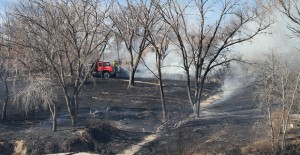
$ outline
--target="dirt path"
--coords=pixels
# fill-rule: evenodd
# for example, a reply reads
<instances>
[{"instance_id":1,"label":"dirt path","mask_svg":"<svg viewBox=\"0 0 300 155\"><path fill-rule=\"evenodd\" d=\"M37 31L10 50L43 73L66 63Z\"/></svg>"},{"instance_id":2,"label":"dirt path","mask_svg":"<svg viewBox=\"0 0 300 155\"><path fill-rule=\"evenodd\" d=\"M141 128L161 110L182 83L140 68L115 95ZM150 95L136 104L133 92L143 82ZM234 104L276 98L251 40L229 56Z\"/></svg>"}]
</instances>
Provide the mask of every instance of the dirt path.
<instances>
[{"instance_id":1,"label":"dirt path","mask_svg":"<svg viewBox=\"0 0 300 155\"><path fill-rule=\"evenodd\" d=\"M153 85L158 86L159 84L158 83L148 82L135 80L134 82L137 83L141 83ZM122 80L128 82L130 80Z\"/></svg>"},{"instance_id":2,"label":"dirt path","mask_svg":"<svg viewBox=\"0 0 300 155\"><path fill-rule=\"evenodd\" d=\"M98 155L100 154L96 154L84 152L80 152L76 153L72 152L67 152L69 153L63 153L49 154L45 154L48 155Z\"/></svg>"},{"instance_id":3,"label":"dirt path","mask_svg":"<svg viewBox=\"0 0 300 155\"><path fill-rule=\"evenodd\" d=\"M155 133L156 134L152 134L148 136L147 136L139 143L131 146L117 154L118 155L133 155L139 151L144 145L155 140L159 137L159 135Z\"/></svg>"},{"instance_id":4,"label":"dirt path","mask_svg":"<svg viewBox=\"0 0 300 155\"><path fill-rule=\"evenodd\" d=\"M204 108L210 105L216 101L220 100L222 97L222 93L218 93L209 97L205 100L201 102L201 107L205 107Z\"/></svg>"},{"instance_id":5,"label":"dirt path","mask_svg":"<svg viewBox=\"0 0 300 155\"><path fill-rule=\"evenodd\" d=\"M142 147L148 143L153 141L157 139L159 136L158 132L153 134L149 135L145 137L142 141L137 144L134 144L130 146L126 149L118 153L117 155L133 155L142 149ZM222 94L220 93L219 93L212 96L211 96L201 103L201 107L208 107L206 106L210 105L216 101L222 98Z\"/></svg>"},{"instance_id":6,"label":"dirt path","mask_svg":"<svg viewBox=\"0 0 300 155\"><path fill-rule=\"evenodd\" d=\"M142 141L137 144L132 145L126 149L116 154L119 155L134 155L136 153L146 144L157 139L159 137L158 134L154 133L156 134L152 134L145 137ZM95 154L82 152L80 153L76 153L73 155L97 155ZM74 154L72 153L60 153L56 154L47 154L50 155L63 155Z\"/></svg>"}]
</instances>

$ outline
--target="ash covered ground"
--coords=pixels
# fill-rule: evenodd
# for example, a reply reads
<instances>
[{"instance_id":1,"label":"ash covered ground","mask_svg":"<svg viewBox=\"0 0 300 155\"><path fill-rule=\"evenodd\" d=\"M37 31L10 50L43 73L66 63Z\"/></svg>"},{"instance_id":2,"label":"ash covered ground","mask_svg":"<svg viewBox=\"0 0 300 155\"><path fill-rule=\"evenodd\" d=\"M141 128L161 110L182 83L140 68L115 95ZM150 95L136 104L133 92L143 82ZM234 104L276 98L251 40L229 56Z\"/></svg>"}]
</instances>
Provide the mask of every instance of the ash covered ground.
<instances>
[{"instance_id":1,"label":"ash covered ground","mask_svg":"<svg viewBox=\"0 0 300 155\"><path fill-rule=\"evenodd\" d=\"M148 141L130 154L212 154L216 153L227 154L242 154L241 148L247 145L261 135L256 135L254 125L259 115L255 108L252 91L248 88L240 89L226 100L222 101L222 94L219 84L211 83L206 85L204 99L209 99L210 96L220 96L210 101L215 102L202 107L200 119L195 120L189 117L192 112L187 97L185 81L169 80L165 81L166 102L169 120L166 124L161 122L161 106L159 90L155 80L151 79L137 79L136 86L127 90L127 81L123 79L96 79L96 81L91 81L86 84L80 97L79 118L79 126L75 128L71 127L71 123L62 97L58 115L58 132L51 132L51 122L48 111L33 111L25 115L25 113L19 113L20 109L14 105L10 104L8 108L8 121L0 121L0 154L10 154L15 151L21 154L40 154L70 152L88 152L100 154L121 154L126 152L125 150L140 143L146 137L150 135L155 135L152 141Z\"/></svg>"}]
</instances>

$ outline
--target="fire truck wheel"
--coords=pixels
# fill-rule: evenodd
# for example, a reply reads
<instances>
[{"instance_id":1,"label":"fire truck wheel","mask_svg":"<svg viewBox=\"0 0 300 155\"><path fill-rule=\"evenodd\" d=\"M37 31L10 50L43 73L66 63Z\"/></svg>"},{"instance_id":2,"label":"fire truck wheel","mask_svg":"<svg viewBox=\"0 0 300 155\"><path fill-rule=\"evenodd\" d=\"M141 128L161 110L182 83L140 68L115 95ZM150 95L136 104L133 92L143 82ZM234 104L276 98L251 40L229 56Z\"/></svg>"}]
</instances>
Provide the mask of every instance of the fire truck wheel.
<instances>
[{"instance_id":1,"label":"fire truck wheel","mask_svg":"<svg viewBox=\"0 0 300 155\"><path fill-rule=\"evenodd\" d=\"M110 73L108 72L104 72L103 75L104 78L106 79L110 78Z\"/></svg>"}]
</instances>

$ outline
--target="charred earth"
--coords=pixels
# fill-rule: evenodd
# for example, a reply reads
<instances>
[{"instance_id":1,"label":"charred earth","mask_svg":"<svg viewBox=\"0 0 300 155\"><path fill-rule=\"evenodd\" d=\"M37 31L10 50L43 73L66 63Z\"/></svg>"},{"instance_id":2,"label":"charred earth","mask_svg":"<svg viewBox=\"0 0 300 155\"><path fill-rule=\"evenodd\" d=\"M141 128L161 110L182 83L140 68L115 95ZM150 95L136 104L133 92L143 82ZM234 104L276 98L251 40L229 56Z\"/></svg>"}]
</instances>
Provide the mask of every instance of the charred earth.
<instances>
[{"instance_id":1,"label":"charred earth","mask_svg":"<svg viewBox=\"0 0 300 155\"><path fill-rule=\"evenodd\" d=\"M166 104L168 113L168 122L161 123L161 107L159 93L159 88L155 80L151 79L143 79L137 80L135 87L127 89L127 81L123 79L97 79L94 81L90 81L86 84L80 97L79 118L79 126L72 128L70 119L64 104L62 95L58 116L58 132L51 132L51 120L48 112L41 110L30 111L27 115L20 109L13 104L9 104L8 119L0 122L0 154L43 154L69 152L88 152L100 154L121 154L126 153L126 149L135 150L126 154L201 154L205 153L214 154L245 154L241 148L253 142L259 135L257 135L254 126L259 114L255 109L253 98L252 90L247 88L240 89L223 100L219 84L214 83L210 83L205 86L205 92L204 99L214 103L207 103L201 109L200 119L195 120L190 115L192 112L187 98L185 81L169 80L165 81ZM213 99L208 98L215 95L220 96ZM146 139L152 136L153 140Z\"/></svg>"}]
</instances>

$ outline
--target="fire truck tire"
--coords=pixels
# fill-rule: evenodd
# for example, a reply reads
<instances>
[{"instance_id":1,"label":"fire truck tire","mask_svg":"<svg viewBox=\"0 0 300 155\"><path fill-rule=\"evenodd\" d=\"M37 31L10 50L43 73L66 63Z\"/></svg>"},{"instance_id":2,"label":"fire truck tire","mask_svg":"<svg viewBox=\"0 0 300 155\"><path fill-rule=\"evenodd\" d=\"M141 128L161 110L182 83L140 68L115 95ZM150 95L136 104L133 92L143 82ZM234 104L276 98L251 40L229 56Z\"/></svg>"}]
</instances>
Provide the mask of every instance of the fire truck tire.
<instances>
[{"instance_id":1,"label":"fire truck tire","mask_svg":"<svg viewBox=\"0 0 300 155\"><path fill-rule=\"evenodd\" d=\"M103 74L103 78L107 79L110 78L110 73L108 72L104 72Z\"/></svg>"}]
</instances>

